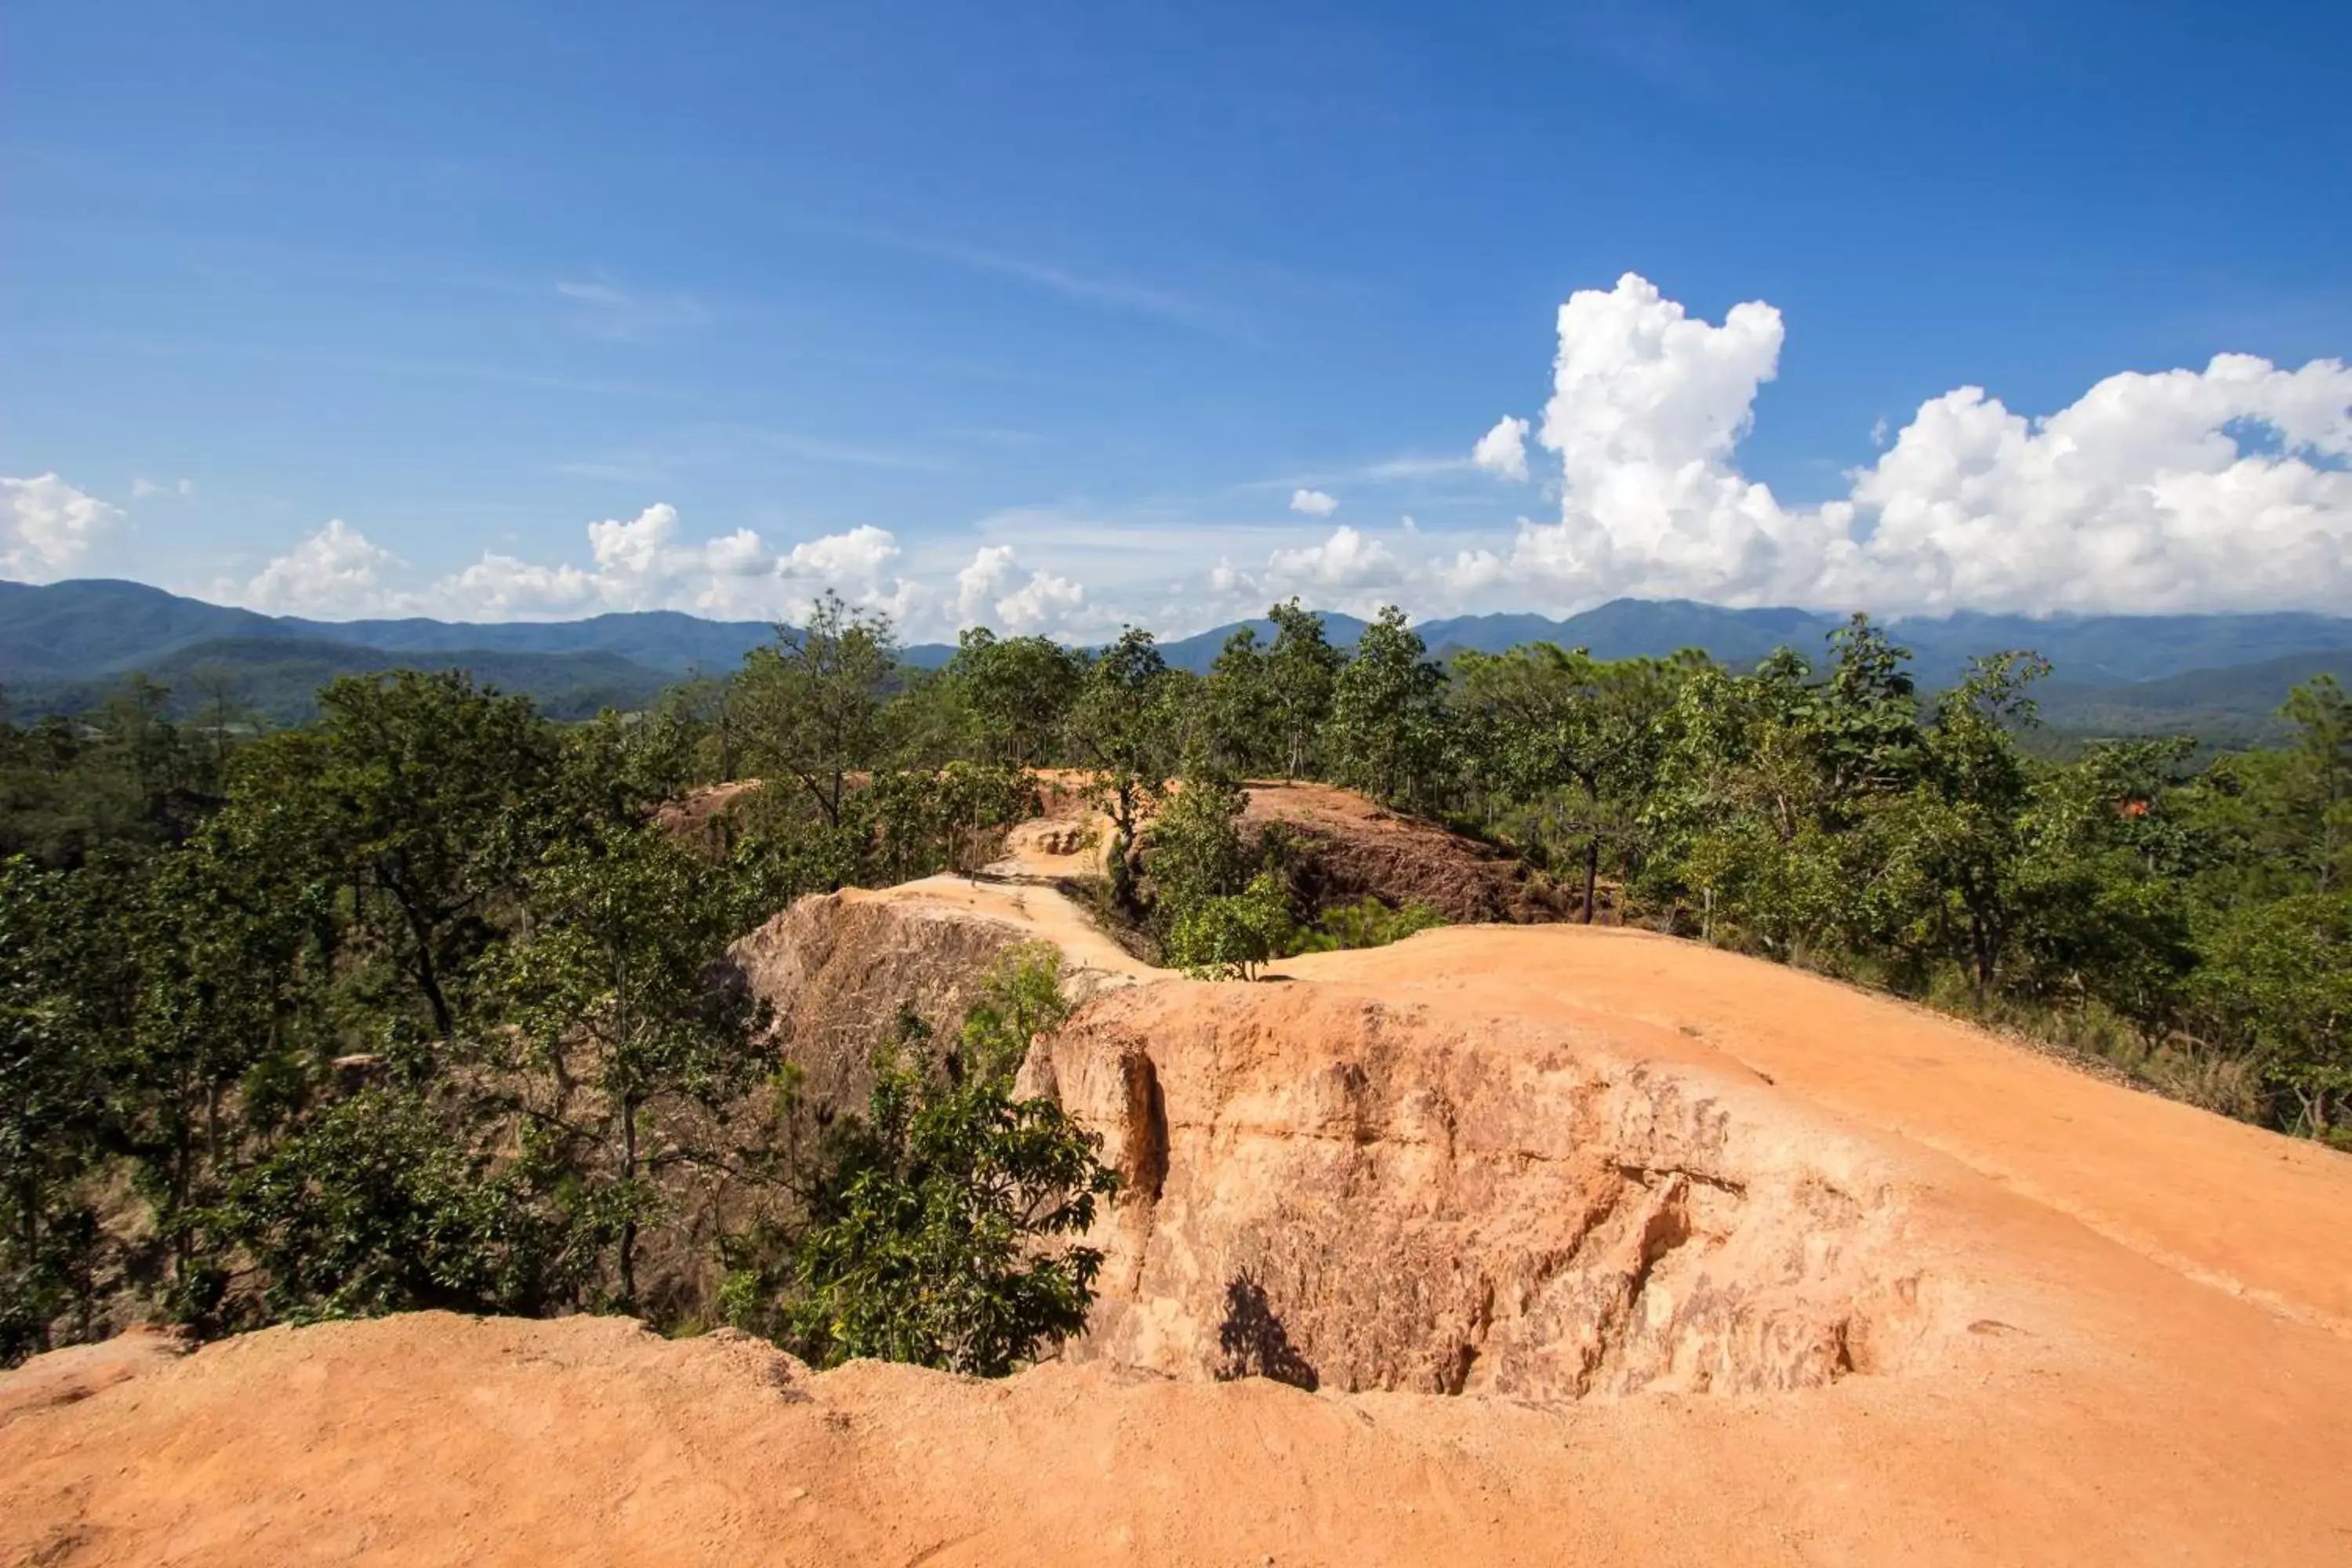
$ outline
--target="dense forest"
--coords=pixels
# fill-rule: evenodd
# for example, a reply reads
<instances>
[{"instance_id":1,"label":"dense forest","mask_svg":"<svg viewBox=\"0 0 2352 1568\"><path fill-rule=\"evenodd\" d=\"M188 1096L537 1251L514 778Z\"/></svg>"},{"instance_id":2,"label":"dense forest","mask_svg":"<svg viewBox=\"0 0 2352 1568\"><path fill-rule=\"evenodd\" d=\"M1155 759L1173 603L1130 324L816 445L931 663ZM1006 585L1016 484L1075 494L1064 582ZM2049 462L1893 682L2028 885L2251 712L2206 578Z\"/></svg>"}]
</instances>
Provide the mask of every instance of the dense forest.
<instances>
[{"instance_id":1,"label":"dense forest","mask_svg":"<svg viewBox=\"0 0 2352 1568\"><path fill-rule=\"evenodd\" d=\"M978 867L996 833L1033 810L1036 768L1080 769L1112 836L1095 905L1122 938L1198 976L1243 978L1286 952L1395 940L1434 918L1417 907L1316 907L1279 833L1244 834L1242 779L1328 779L1483 837L1517 856L1577 918L1639 923L1872 984L2030 1036L2164 1092L2293 1134L2346 1142L2352 1095L2352 703L2326 678L2295 690L2278 746L2202 760L2191 740L2127 740L2046 761L2030 744L2042 659L2006 652L1931 699L1883 631L1857 616L1811 657L1787 648L1738 671L1698 655L1610 660L1544 644L1438 660L1393 609L1342 650L1296 601L1228 640L1205 675L1174 668L1142 630L1093 651L973 630L936 670L908 665L887 622L830 599L724 678L685 683L642 710L568 724L453 672L336 678L304 726L269 731L224 688L196 705L134 678L87 715L0 727L0 1363L156 1316L207 1332L427 1305L499 1312L627 1311L677 1332L731 1321L824 1362L868 1353L998 1373L1082 1324L1097 1258L1076 1240L1115 1185L1085 1131L1012 1087L1023 1049L1061 1013L1050 952L1008 959L958 1029L904 1016L882 1043L863 1114L810 1117L727 948L801 894ZM658 809L701 784L767 781L712 832L677 832Z\"/></svg>"}]
</instances>

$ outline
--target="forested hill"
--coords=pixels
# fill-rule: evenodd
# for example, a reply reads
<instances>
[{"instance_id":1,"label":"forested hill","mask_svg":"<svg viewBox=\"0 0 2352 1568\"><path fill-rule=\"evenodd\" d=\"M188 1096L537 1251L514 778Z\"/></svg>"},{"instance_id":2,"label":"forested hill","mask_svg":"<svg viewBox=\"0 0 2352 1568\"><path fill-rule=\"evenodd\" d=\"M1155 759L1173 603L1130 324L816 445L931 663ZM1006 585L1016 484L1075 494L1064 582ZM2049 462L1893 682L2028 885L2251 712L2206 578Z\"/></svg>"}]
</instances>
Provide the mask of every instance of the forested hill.
<instances>
[{"instance_id":1,"label":"forested hill","mask_svg":"<svg viewBox=\"0 0 2352 1568\"><path fill-rule=\"evenodd\" d=\"M675 678L696 667L714 670L733 668L747 650L773 637L775 626L764 621L720 622L669 611L614 613L568 622L453 623L423 618L325 622L213 605L131 582L81 579L41 586L0 582L0 681L78 680L142 670L198 644L224 639L286 638L352 645L402 656L454 652L551 654L590 652L614 656Z\"/></svg>"},{"instance_id":2,"label":"forested hill","mask_svg":"<svg viewBox=\"0 0 2352 1568\"><path fill-rule=\"evenodd\" d=\"M462 668L478 679L531 695L557 716L637 703L691 673L726 673L776 633L769 622L710 620L671 611L614 613L568 622L457 623L421 618L329 623L213 605L135 583L90 580L37 586L0 582L0 683L16 712L86 710L122 677L138 671L175 689L184 706L197 684L234 685L240 706L279 722L306 717L313 690L329 676L413 666ZM2028 647L2051 659L2057 676L2042 691L2046 717L2059 730L2114 734L2190 731L2230 744L2260 738L2286 689L2352 659L2352 619L2298 614L2036 618L1966 614L1893 621L1890 637L1914 652L1916 679L1931 690L1955 684L1977 655ZM1433 653L1494 652L1540 640L1615 659L1698 647L1732 667L1748 667L1781 646L1817 654L1842 616L1791 608L1730 608L1685 601L1618 600L1565 618L1510 613L1430 619L1416 627ZM1229 637L1246 626L1270 642L1271 621L1228 625L1162 645L1170 666L1205 674ZM1356 616L1327 611L1322 619L1333 644L1351 647L1365 624ZM934 668L953 651L942 645L908 647L908 663Z\"/></svg>"},{"instance_id":3,"label":"forested hill","mask_svg":"<svg viewBox=\"0 0 2352 1568\"><path fill-rule=\"evenodd\" d=\"M484 686L530 696L547 717L564 721L593 718L607 707L625 711L644 708L682 678L610 652L589 650L544 652L475 647L403 651L321 638L278 634L207 638L139 662L135 672L169 690L169 710L181 715L206 714L218 704L273 727L301 723L317 715L319 690L339 676L379 674L403 667L459 669ZM19 716L44 713L86 715L102 707L131 672L74 679L9 682L5 689L10 709Z\"/></svg>"}]
</instances>

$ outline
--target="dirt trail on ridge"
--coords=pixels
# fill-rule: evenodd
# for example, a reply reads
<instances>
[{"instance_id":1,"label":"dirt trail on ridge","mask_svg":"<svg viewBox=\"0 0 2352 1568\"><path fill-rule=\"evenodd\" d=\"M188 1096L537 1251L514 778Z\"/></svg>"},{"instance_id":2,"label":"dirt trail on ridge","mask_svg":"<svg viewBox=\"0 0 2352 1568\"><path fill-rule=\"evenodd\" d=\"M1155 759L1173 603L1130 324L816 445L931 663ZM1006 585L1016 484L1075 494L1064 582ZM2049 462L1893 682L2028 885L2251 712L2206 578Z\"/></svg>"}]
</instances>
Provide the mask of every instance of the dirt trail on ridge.
<instances>
[{"instance_id":1,"label":"dirt trail on ridge","mask_svg":"<svg viewBox=\"0 0 2352 1568\"><path fill-rule=\"evenodd\" d=\"M2189 1278L2253 1299L2286 1314L2352 1335L2352 1157L2098 1079L2032 1050L1916 1006L1797 971L1632 929L1576 927L1537 930L1475 928L1434 931L1391 948L1299 957L1275 972L1319 984L1376 984L1384 997L1586 1023L1661 1056L1731 1067L1883 1135L1931 1149Z\"/></svg>"}]
</instances>

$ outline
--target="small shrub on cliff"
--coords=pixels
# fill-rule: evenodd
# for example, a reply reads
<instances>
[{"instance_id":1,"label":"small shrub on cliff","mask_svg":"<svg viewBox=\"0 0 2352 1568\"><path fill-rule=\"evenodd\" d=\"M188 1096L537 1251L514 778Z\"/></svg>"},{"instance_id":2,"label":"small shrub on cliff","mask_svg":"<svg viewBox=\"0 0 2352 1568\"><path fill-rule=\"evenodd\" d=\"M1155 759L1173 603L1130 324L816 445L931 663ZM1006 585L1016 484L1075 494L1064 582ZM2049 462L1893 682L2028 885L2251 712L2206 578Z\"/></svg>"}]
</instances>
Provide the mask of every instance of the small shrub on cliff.
<instances>
[{"instance_id":1,"label":"small shrub on cliff","mask_svg":"<svg viewBox=\"0 0 2352 1568\"><path fill-rule=\"evenodd\" d=\"M1277 878L1262 872L1238 895L1201 899L1178 916L1167 944L1170 960L1193 978L1253 980L1263 964L1287 952L1293 929L1286 894Z\"/></svg>"},{"instance_id":2,"label":"small shrub on cliff","mask_svg":"<svg viewBox=\"0 0 2352 1568\"><path fill-rule=\"evenodd\" d=\"M977 1078L994 1078L1011 1080L1034 1039L1056 1028L1069 1015L1072 1007L1060 990L1060 951L1047 942L1024 943L1007 952L982 981L980 996L967 1013L961 1027L957 1055L960 1071Z\"/></svg>"},{"instance_id":3,"label":"small shrub on cliff","mask_svg":"<svg viewBox=\"0 0 2352 1568\"><path fill-rule=\"evenodd\" d=\"M308 1321L425 1308L536 1314L571 1298L630 1210L627 1194L578 1194L567 1208L527 1162L498 1165L465 1146L423 1099L411 1093L373 1089L334 1105L233 1183L202 1226L247 1266L237 1279L219 1278L216 1286L258 1288L258 1299L227 1310L229 1321Z\"/></svg>"},{"instance_id":4,"label":"small shrub on cliff","mask_svg":"<svg viewBox=\"0 0 2352 1568\"><path fill-rule=\"evenodd\" d=\"M1289 950L1296 952L1328 952L1383 946L1446 923L1443 915L1432 905L1415 900L1393 910L1369 894L1356 903L1333 907L1320 916L1314 926L1300 932Z\"/></svg>"},{"instance_id":5,"label":"small shrub on cliff","mask_svg":"<svg viewBox=\"0 0 2352 1568\"><path fill-rule=\"evenodd\" d=\"M963 1035L967 1047L986 1046L971 1068L934 1068L921 1028L908 1028L879 1062L866 1119L845 1134L835 1164L812 1199L813 1222L799 1248L796 1299L783 1310L788 1337L818 1365L870 1356L986 1376L1004 1375L1040 1349L1082 1331L1103 1256L1097 1248L1056 1241L1086 1233L1119 1179L1096 1158L1100 1142L1047 1099L1015 1099L994 1039L1023 1029L1024 1003L1036 1003L1037 986L1019 983L1030 966L1015 968L995 1002L976 1007Z\"/></svg>"}]
</instances>

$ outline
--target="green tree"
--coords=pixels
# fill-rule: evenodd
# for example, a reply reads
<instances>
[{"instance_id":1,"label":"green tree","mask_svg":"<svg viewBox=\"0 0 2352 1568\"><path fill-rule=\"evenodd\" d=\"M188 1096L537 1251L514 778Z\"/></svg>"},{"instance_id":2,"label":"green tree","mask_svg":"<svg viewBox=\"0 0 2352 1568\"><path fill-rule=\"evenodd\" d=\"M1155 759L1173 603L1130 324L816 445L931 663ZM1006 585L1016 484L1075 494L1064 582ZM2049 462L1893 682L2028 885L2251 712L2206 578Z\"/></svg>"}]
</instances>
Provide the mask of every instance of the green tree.
<instances>
[{"instance_id":1,"label":"green tree","mask_svg":"<svg viewBox=\"0 0 2352 1568\"><path fill-rule=\"evenodd\" d=\"M2289 1091L2296 1107L2289 1130L2325 1138L2343 1132L2347 1103L2352 1103L2352 892L2299 894L2221 916L2204 942L2205 962L2195 981L2196 999L2213 1031L2252 1051L2265 1076Z\"/></svg>"},{"instance_id":2,"label":"green tree","mask_svg":"<svg viewBox=\"0 0 2352 1568\"><path fill-rule=\"evenodd\" d=\"M850 774L879 766L887 751L886 699L898 662L898 648L888 616L852 608L829 590L813 607L804 628L779 627L774 644L752 650L737 678L737 700L749 758L757 767L797 782L829 826L841 825Z\"/></svg>"},{"instance_id":3,"label":"green tree","mask_svg":"<svg viewBox=\"0 0 2352 1568\"><path fill-rule=\"evenodd\" d=\"M1325 728L1331 717L1336 683L1346 657L1329 643L1320 616L1303 609L1295 596L1286 603L1270 606L1268 616L1277 627L1275 641L1265 655L1265 682L1271 695L1277 742L1286 778L1309 776L1318 763Z\"/></svg>"},{"instance_id":4,"label":"green tree","mask_svg":"<svg viewBox=\"0 0 2352 1568\"><path fill-rule=\"evenodd\" d=\"M1270 650L1260 644L1255 628L1244 626L1229 635L1212 667L1202 691L1205 764L1212 769L1238 773L1281 766L1286 755L1281 731L1280 690L1274 674Z\"/></svg>"},{"instance_id":5,"label":"green tree","mask_svg":"<svg viewBox=\"0 0 2352 1568\"><path fill-rule=\"evenodd\" d=\"M1537 644L1494 656L1465 652L1455 663L1454 700L1474 766L1486 790L1508 803L1514 823L1540 843L1549 862L1563 849L1575 850L1582 862L1582 917L1588 924L1596 917L1599 879L1605 852L1614 848L1629 871L1639 837L1640 808L1654 788L1666 731L1665 721L1690 661L1596 661L1582 648L1566 652L1549 644Z\"/></svg>"},{"instance_id":6,"label":"green tree","mask_svg":"<svg viewBox=\"0 0 2352 1568\"><path fill-rule=\"evenodd\" d=\"M1338 781L1385 801L1402 803L1420 799L1433 780L1442 753L1444 728L1442 704L1446 684L1444 671L1426 658L1426 644L1409 628L1404 614L1394 605L1383 607L1336 678L1327 733Z\"/></svg>"},{"instance_id":7,"label":"green tree","mask_svg":"<svg viewBox=\"0 0 2352 1568\"><path fill-rule=\"evenodd\" d=\"M326 984L340 943L333 888L305 858L278 856L278 834L247 810L222 812L195 841L123 881L121 911L136 1003L115 1042L120 1066L112 1100L117 1135L153 1209L177 1310L201 1322L210 1317L227 1281L227 1261L206 1246L201 1215L255 1142L274 1131L287 1096L269 1091L332 1050Z\"/></svg>"},{"instance_id":8,"label":"green tree","mask_svg":"<svg viewBox=\"0 0 2352 1568\"><path fill-rule=\"evenodd\" d=\"M235 1181L204 1219L218 1245L244 1259L262 1321L309 1321L420 1309L534 1315L572 1300L605 1237L594 1213L566 1213L533 1178L529 1161L501 1164L468 1147L419 1094L376 1088L331 1104Z\"/></svg>"},{"instance_id":9,"label":"green tree","mask_svg":"<svg viewBox=\"0 0 2352 1568\"><path fill-rule=\"evenodd\" d=\"M869 880L882 886L947 870L971 872L979 869L983 847L993 842L995 831L1022 819L1035 810L1035 789L1031 776L1005 767L957 761L940 768L877 773L859 802L858 825L870 829Z\"/></svg>"},{"instance_id":10,"label":"green tree","mask_svg":"<svg viewBox=\"0 0 2352 1568\"><path fill-rule=\"evenodd\" d=\"M1286 892L1277 877L1262 871L1238 894L1198 899L1181 910L1173 922L1167 946L1170 961L1194 979L1254 981L1263 965L1290 950L1294 930Z\"/></svg>"},{"instance_id":11,"label":"green tree","mask_svg":"<svg viewBox=\"0 0 2352 1568\"><path fill-rule=\"evenodd\" d=\"M455 989L497 932L488 916L532 847L558 763L558 738L527 700L477 688L463 674L401 670L386 677L341 678L322 690L318 731L254 754L231 788L231 805L279 827L271 842L303 856L298 839L310 837L356 892L358 921L416 987L429 1012L433 1032L445 1040L454 1037L458 1013Z\"/></svg>"},{"instance_id":12,"label":"green tree","mask_svg":"<svg viewBox=\"0 0 2352 1568\"><path fill-rule=\"evenodd\" d=\"M1677 700L1663 722L1656 781L1638 812L1638 826L1651 851L1642 879L1647 898L1700 905L1703 932L1720 926L1779 956L1858 952L1889 942L1935 893L1937 837L1965 825L1929 810L1943 800L1931 793L1915 799L1913 830L1900 846L1885 842L1885 815L1916 777L1923 740L1904 654L1860 616L1832 637L1833 661L1824 679L1793 650L1779 649L1744 676L1703 664L1685 667Z\"/></svg>"},{"instance_id":13,"label":"green tree","mask_svg":"<svg viewBox=\"0 0 2352 1568\"><path fill-rule=\"evenodd\" d=\"M1154 921L1163 936L1183 912L1203 899L1239 892L1251 869L1239 828L1247 800L1243 791L1227 779L1206 772L1189 774L1152 822L1147 835Z\"/></svg>"},{"instance_id":14,"label":"green tree","mask_svg":"<svg viewBox=\"0 0 2352 1568\"><path fill-rule=\"evenodd\" d=\"M946 672L962 689L979 725L981 744L993 760L1016 768L1038 766L1053 760L1062 728L1087 675L1086 662L1078 653L1039 636L1000 639L983 626L964 631Z\"/></svg>"},{"instance_id":15,"label":"green tree","mask_svg":"<svg viewBox=\"0 0 2352 1568\"><path fill-rule=\"evenodd\" d=\"M732 899L712 896L710 868L658 829L607 827L552 845L527 877L530 935L506 948L498 970L507 1016L555 1090L550 1103L520 1107L543 1131L570 1146L574 1166L610 1185L619 1216L614 1260L621 1302L637 1304L636 1250L642 1224L659 1210L658 1177L667 1169L709 1159L702 1133L770 1064L749 992L720 981L713 969L736 931Z\"/></svg>"},{"instance_id":16,"label":"green tree","mask_svg":"<svg viewBox=\"0 0 2352 1568\"><path fill-rule=\"evenodd\" d=\"M1159 802L1177 757L1171 755L1159 700L1171 673L1150 633L1130 626L1092 662L1071 718L1071 734L1079 754L1094 774L1091 795L1110 823L1113 836L1108 860L1115 897L1125 908L1135 906L1133 859L1142 822Z\"/></svg>"},{"instance_id":17,"label":"green tree","mask_svg":"<svg viewBox=\"0 0 2352 1568\"><path fill-rule=\"evenodd\" d=\"M958 1080L967 1076L1010 1082L1034 1040L1058 1028L1073 1009L1061 989L1060 951L1048 942L1018 944L1000 958L982 979L979 994L961 1021L950 1076Z\"/></svg>"},{"instance_id":18,"label":"green tree","mask_svg":"<svg viewBox=\"0 0 2352 1568\"><path fill-rule=\"evenodd\" d=\"M2033 717L2028 685L2047 671L2047 663L2030 654L2007 653L1979 660L1962 683L1939 702L1936 721L1922 737L1921 784L1908 795L1892 834L1898 853L1914 858L1923 879L1940 893L1930 904L1938 946L1962 958L1980 995L1993 988L2023 913L2018 879L2031 780L2015 744L2015 731Z\"/></svg>"},{"instance_id":19,"label":"green tree","mask_svg":"<svg viewBox=\"0 0 2352 1568\"><path fill-rule=\"evenodd\" d=\"M81 945L104 939L104 928L88 920L68 873L37 869L21 858L0 862L0 1367L52 1347L53 1324L78 1310L85 1331L95 1291L100 1246L98 1217L80 1184L104 1153L110 1069L104 1019L92 1017L103 999L85 988L89 954Z\"/></svg>"},{"instance_id":20,"label":"green tree","mask_svg":"<svg viewBox=\"0 0 2352 1568\"><path fill-rule=\"evenodd\" d=\"M2277 857L2312 892L2327 893L2347 885L2347 858L2352 858L2352 702L2332 676L2323 675L2294 689L2279 714L2293 727L2292 740L2280 752L2263 805L2264 821L2256 839L2258 851Z\"/></svg>"},{"instance_id":21,"label":"green tree","mask_svg":"<svg viewBox=\"0 0 2352 1568\"><path fill-rule=\"evenodd\" d=\"M867 1110L814 1201L814 1222L799 1251L797 1297L787 1316L809 1358L824 1366L866 1355L985 1376L1003 1376L1037 1350L1083 1331L1103 1254L1068 1240L1092 1228L1098 1203L1117 1193L1118 1178L1097 1160L1099 1142L1048 1099L1015 1099L1002 1072L968 1072L954 1078L933 1069L918 1030L879 1060Z\"/></svg>"},{"instance_id":22,"label":"green tree","mask_svg":"<svg viewBox=\"0 0 2352 1568\"><path fill-rule=\"evenodd\" d=\"M2048 1005L2099 1005L2133 1026L2151 1048L2162 1041L2178 1020L2189 975L2196 963L2189 879L2209 851L2179 810L2181 773L2194 742L2175 739L2095 742L2073 766L2046 769L2034 778L2018 827L2017 859L2011 874L2020 911L2006 988Z\"/></svg>"}]
</instances>

